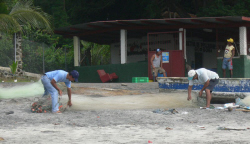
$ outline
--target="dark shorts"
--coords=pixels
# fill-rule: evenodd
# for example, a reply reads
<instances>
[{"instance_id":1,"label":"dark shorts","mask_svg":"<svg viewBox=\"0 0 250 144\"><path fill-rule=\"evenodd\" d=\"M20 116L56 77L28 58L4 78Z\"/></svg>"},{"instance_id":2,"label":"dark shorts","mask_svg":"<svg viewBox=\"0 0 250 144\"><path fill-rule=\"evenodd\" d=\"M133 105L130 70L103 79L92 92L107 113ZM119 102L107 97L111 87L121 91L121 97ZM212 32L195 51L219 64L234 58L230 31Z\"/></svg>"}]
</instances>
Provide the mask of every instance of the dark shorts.
<instances>
[{"instance_id":1,"label":"dark shorts","mask_svg":"<svg viewBox=\"0 0 250 144\"><path fill-rule=\"evenodd\" d=\"M215 85L219 83L219 79L211 79L209 83L209 86L205 88L207 89L211 90L209 91L212 92L215 86Z\"/></svg>"}]
</instances>

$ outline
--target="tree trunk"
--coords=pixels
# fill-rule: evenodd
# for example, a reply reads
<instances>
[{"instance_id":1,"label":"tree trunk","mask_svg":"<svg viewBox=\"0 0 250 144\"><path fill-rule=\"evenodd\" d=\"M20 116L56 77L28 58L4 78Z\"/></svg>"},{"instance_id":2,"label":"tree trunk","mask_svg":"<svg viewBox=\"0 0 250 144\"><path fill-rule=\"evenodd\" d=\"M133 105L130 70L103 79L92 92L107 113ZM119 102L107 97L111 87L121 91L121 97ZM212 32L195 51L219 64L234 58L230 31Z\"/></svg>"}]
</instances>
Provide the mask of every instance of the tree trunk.
<instances>
[{"instance_id":1,"label":"tree trunk","mask_svg":"<svg viewBox=\"0 0 250 144\"><path fill-rule=\"evenodd\" d=\"M19 33L16 33L16 60L18 64L17 69L17 71L16 75L21 76L23 75L22 64L22 47L21 45L22 41L22 37L21 32L17 32Z\"/></svg>"}]
</instances>

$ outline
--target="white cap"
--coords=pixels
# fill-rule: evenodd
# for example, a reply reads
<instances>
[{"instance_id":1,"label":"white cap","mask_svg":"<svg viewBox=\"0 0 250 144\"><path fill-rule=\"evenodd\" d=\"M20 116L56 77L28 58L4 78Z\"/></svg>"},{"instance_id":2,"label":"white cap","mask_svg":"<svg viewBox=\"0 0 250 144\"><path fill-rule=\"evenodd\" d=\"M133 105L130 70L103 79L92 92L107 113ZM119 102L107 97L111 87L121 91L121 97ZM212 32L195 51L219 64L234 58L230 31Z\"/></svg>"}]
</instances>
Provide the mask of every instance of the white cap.
<instances>
[{"instance_id":1,"label":"white cap","mask_svg":"<svg viewBox=\"0 0 250 144\"><path fill-rule=\"evenodd\" d=\"M188 73L188 80L192 80L196 73L195 70L190 70Z\"/></svg>"},{"instance_id":2,"label":"white cap","mask_svg":"<svg viewBox=\"0 0 250 144\"><path fill-rule=\"evenodd\" d=\"M161 50L159 48L155 51L160 52Z\"/></svg>"}]
</instances>

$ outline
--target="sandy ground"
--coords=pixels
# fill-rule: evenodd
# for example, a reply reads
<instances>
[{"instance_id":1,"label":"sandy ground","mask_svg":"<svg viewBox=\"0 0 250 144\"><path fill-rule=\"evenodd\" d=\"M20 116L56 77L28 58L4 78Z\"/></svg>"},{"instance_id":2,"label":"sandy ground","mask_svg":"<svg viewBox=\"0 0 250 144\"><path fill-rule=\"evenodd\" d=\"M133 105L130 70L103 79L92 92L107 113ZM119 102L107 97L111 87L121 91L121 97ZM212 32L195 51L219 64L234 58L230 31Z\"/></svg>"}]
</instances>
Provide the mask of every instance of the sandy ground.
<instances>
[{"instance_id":1,"label":"sandy ground","mask_svg":"<svg viewBox=\"0 0 250 144\"><path fill-rule=\"evenodd\" d=\"M134 91L91 88L89 89L83 88L81 92L76 91L72 98L73 102L73 106L62 114L42 113L30 113L30 105L38 99L36 97L9 99L0 99L0 143L66 143L97 144L146 144L150 142L157 144L172 143L249 143L250 127L250 113L235 111L230 112L223 110L202 110L197 107L195 103L186 101L186 92L172 93L146 93L136 90ZM175 108L179 113L176 114L164 115L151 112L158 108L166 109ZM246 129L245 131L225 130L217 130L218 127L224 127L242 129ZM64 95L62 102L66 102L68 96ZM14 114L5 114L10 111L14 111Z\"/></svg>"}]
</instances>

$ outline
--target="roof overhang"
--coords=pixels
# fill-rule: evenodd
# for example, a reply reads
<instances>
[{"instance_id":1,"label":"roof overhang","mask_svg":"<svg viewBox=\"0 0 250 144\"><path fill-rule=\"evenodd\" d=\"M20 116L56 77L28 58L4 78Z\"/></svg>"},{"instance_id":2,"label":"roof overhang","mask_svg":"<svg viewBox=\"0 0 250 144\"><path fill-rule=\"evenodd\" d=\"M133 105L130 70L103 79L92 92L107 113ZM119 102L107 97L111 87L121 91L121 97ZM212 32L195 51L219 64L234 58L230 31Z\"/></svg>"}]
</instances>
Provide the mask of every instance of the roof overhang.
<instances>
[{"instance_id":1,"label":"roof overhang","mask_svg":"<svg viewBox=\"0 0 250 144\"><path fill-rule=\"evenodd\" d=\"M227 17L210 17L188 18L183 18L161 19L147 19L125 20L120 20L102 21L92 22L74 25L66 27L56 29L55 32L57 34L62 35L66 38L73 38L73 36L77 36L81 39L87 41L102 44L109 44L121 41L120 40L120 29L124 29L128 30L128 38L136 38L140 37L145 36L150 32L168 31L175 30L181 28L189 29L200 28L217 28L236 27L245 26L250 27L250 17L238 16L229 16Z\"/></svg>"}]
</instances>

